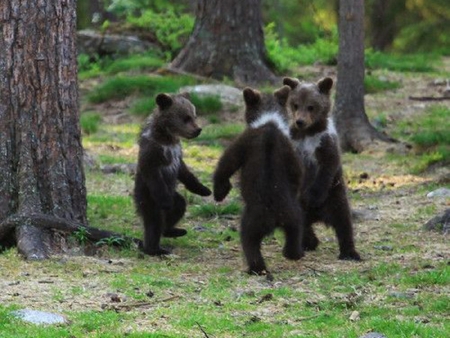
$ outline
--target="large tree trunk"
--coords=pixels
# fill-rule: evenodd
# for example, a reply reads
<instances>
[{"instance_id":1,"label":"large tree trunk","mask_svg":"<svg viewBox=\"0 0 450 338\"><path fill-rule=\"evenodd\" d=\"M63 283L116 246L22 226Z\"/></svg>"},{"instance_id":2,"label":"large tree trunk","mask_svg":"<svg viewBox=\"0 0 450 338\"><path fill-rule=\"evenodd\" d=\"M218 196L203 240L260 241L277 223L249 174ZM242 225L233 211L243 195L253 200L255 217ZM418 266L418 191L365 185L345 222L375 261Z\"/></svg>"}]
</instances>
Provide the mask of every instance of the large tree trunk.
<instances>
[{"instance_id":1,"label":"large tree trunk","mask_svg":"<svg viewBox=\"0 0 450 338\"><path fill-rule=\"evenodd\" d=\"M269 68L265 49L260 0L231 0L227 1L215 0L198 0L195 27L187 43L179 54L173 61L170 67L176 69L206 77L210 77L221 80L228 77L241 84L260 84L266 82L275 82L276 78Z\"/></svg>"},{"instance_id":2,"label":"large tree trunk","mask_svg":"<svg viewBox=\"0 0 450 338\"><path fill-rule=\"evenodd\" d=\"M346 151L360 152L369 146L374 140L393 141L389 137L377 131L370 123L365 112L364 97L364 27L363 23L364 15L364 0L341 0L339 4L339 47L337 72L336 99L333 113L341 144L341 148Z\"/></svg>"},{"instance_id":3,"label":"large tree trunk","mask_svg":"<svg viewBox=\"0 0 450 338\"><path fill-rule=\"evenodd\" d=\"M86 224L86 201L85 178L83 170L81 136L79 121L76 50L75 45L75 0L55 1L29 0L1 0L0 5L0 244L16 242L20 252L28 259L44 259L57 249L61 236L52 229L74 231Z\"/></svg>"}]
</instances>

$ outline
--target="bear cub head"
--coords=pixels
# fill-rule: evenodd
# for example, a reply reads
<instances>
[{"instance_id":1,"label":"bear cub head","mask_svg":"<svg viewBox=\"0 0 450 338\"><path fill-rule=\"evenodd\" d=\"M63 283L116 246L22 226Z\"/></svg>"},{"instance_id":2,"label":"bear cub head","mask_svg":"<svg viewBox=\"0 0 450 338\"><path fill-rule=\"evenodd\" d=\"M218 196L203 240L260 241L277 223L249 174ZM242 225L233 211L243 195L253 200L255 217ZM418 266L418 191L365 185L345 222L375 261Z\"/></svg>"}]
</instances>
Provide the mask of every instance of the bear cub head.
<instances>
[{"instance_id":1,"label":"bear cub head","mask_svg":"<svg viewBox=\"0 0 450 338\"><path fill-rule=\"evenodd\" d=\"M193 104L190 102L188 93L174 94L159 93L156 97L157 108L152 116L156 128L159 133L166 134L176 138L182 138L191 139L199 136L202 130L196 123L196 110Z\"/></svg>"},{"instance_id":2,"label":"bear cub head","mask_svg":"<svg viewBox=\"0 0 450 338\"><path fill-rule=\"evenodd\" d=\"M327 120L331 107L330 91L333 85L333 81L331 78L327 77L320 80L316 83L302 83L298 80L294 78L289 78L287 77L283 79L283 84L289 86L291 89L286 105L287 109L293 120L293 128L300 131L311 132L315 131L317 132L325 130L327 127Z\"/></svg>"},{"instance_id":3,"label":"bear cub head","mask_svg":"<svg viewBox=\"0 0 450 338\"><path fill-rule=\"evenodd\" d=\"M245 121L250 128L257 128L269 122L275 123L280 129L284 130L288 124L289 116L285 107L289 94L290 90L289 86L284 86L271 94L269 93L262 93L254 89L246 87L243 91L243 95L245 103Z\"/></svg>"}]
</instances>

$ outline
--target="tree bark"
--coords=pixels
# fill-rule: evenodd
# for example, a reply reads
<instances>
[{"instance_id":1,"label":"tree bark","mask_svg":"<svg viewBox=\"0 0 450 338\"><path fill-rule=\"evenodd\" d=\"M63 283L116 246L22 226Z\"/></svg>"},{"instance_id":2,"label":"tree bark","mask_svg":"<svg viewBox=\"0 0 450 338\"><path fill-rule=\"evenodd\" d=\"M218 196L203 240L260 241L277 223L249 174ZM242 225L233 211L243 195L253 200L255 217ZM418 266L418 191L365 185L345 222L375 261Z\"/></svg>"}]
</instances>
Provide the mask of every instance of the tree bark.
<instances>
[{"instance_id":1,"label":"tree bark","mask_svg":"<svg viewBox=\"0 0 450 338\"><path fill-rule=\"evenodd\" d=\"M379 132L371 125L365 112L364 95L364 18L364 0L341 0L339 4L339 45L337 74L336 97L334 109L333 113L340 140L341 148L345 151L361 152L366 148L371 145L374 140L379 140L390 142L394 140Z\"/></svg>"},{"instance_id":2,"label":"tree bark","mask_svg":"<svg viewBox=\"0 0 450 338\"><path fill-rule=\"evenodd\" d=\"M86 224L86 209L87 205L79 117L77 78L77 66L75 40L76 27L75 0L52 1L36 0L1 0L0 5L0 235L0 245L11 242L11 237L17 244L19 250L27 259L45 259L58 248L58 234L51 228L56 219L76 226L59 227L60 230L72 232Z\"/></svg>"},{"instance_id":3,"label":"tree bark","mask_svg":"<svg viewBox=\"0 0 450 338\"><path fill-rule=\"evenodd\" d=\"M197 0L196 22L192 33L187 43L179 54L171 63L169 67L192 73L221 80L225 78L230 78L243 85L251 85L278 81L269 67L265 49L260 0L231 0L227 1L213 0Z\"/></svg>"}]
</instances>

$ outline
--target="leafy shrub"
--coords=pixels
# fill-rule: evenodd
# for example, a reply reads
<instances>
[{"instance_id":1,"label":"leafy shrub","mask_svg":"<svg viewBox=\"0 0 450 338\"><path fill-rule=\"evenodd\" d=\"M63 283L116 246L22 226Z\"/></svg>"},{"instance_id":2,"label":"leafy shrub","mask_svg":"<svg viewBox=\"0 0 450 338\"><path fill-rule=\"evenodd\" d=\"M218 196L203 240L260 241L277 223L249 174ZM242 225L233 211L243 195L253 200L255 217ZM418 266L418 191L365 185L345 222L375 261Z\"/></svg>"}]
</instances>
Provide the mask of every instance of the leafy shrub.
<instances>
[{"instance_id":1,"label":"leafy shrub","mask_svg":"<svg viewBox=\"0 0 450 338\"><path fill-rule=\"evenodd\" d=\"M129 16L127 21L136 27L144 29L154 33L159 43L160 43L164 50L168 52L168 57L171 58L175 53L179 51L188 37L194 26L194 17L188 14L179 14L170 8L162 13L157 13L151 10L146 10L138 17Z\"/></svg>"}]
</instances>

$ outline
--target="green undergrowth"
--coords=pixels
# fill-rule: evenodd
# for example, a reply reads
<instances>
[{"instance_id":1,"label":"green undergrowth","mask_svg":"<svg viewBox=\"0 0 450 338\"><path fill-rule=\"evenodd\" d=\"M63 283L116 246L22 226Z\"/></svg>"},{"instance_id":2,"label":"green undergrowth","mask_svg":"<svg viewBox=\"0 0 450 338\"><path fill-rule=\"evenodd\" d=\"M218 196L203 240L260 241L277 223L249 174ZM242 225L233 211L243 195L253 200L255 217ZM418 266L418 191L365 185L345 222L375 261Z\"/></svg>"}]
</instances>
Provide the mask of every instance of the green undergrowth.
<instances>
[{"instance_id":1,"label":"green undergrowth","mask_svg":"<svg viewBox=\"0 0 450 338\"><path fill-rule=\"evenodd\" d=\"M402 139L405 139L413 145L415 151L413 156L415 157L409 164L413 173L419 173L424 171L430 166L434 164L443 164L450 163L450 118L450 108L443 105L433 105L428 107L423 115L417 118L411 119L405 119L400 121L396 129L396 136ZM407 165L408 158L398 159L402 161Z\"/></svg>"},{"instance_id":2,"label":"green undergrowth","mask_svg":"<svg viewBox=\"0 0 450 338\"><path fill-rule=\"evenodd\" d=\"M130 95L147 96L153 97L160 92L176 92L181 87L194 84L196 81L191 78L186 76L179 76L175 77L167 76L162 77L158 76L141 75L137 76L123 76L120 75L107 79L100 85L94 88L87 97L90 103L101 103L110 100L116 100L123 99Z\"/></svg>"}]
</instances>

